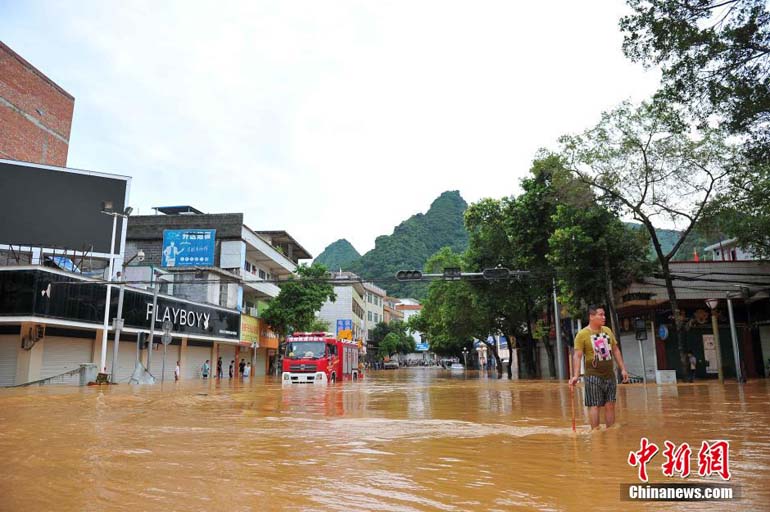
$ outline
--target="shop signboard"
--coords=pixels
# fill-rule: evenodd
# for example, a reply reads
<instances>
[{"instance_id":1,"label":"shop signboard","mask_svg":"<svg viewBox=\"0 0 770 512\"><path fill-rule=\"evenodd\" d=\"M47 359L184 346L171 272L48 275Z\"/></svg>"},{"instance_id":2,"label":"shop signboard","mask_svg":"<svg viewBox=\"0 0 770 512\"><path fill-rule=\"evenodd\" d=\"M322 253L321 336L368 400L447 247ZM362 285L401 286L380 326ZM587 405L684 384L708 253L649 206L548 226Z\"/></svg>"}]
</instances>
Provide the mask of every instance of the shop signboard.
<instances>
[{"instance_id":1,"label":"shop signboard","mask_svg":"<svg viewBox=\"0 0 770 512\"><path fill-rule=\"evenodd\" d=\"M353 328L351 319L338 319L336 323L336 330L337 338L340 339L353 340Z\"/></svg>"},{"instance_id":2,"label":"shop signboard","mask_svg":"<svg viewBox=\"0 0 770 512\"><path fill-rule=\"evenodd\" d=\"M190 267L201 266L214 266L215 244L216 229L185 229L183 230L164 230L162 257L162 267Z\"/></svg>"},{"instance_id":3,"label":"shop signboard","mask_svg":"<svg viewBox=\"0 0 770 512\"><path fill-rule=\"evenodd\" d=\"M47 270L36 270L0 269L0 312L0 316L37 316L91 324L103 326L106 284ZM125 287L122 315L125 329L149 330L154 313L157 330L168 321L175 336L185 334L232 340L240 340L240 314L236 311L183 300L164 295L157 295L157 307L153 311L153 294L147 291ZM116 318L119 293L113 292L110 305L110 318Z\"/></svg>"},{"instance_id":4,"label":"shop signboard","mask_svg":"<svg viewBox=\"0 0 770 512\"><path fill-rule=\"evenodd\" d=\"M241 334L240 341L251 345L256 343L259 348L259 320L256 318L249 315L241 315Z\"/></svg>"}]
</instances>

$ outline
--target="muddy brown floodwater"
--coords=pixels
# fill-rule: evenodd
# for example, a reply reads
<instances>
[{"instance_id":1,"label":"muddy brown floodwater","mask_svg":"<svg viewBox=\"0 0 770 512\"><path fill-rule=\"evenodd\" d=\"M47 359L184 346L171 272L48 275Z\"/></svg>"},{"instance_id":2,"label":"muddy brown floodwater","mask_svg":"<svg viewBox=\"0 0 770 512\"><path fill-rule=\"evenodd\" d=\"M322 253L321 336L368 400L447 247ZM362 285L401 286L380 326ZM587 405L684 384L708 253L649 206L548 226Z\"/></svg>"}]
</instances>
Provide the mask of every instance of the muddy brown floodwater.
<instances>
[{"instance_id":1,"label":"muddy brown floodwater","mask_svg":"<svg viewBox=\"0 0 770 512\"><path fill-rule=\"evenodd\" d=\"M142 387L122 385L109 388L44 387L0 390L0 511L245 510L561 510L770 510L770 381L760 380L745 384L705 382L675 386L625 385L618 387L618 427L593 433L587 431L584 409L576 400L578 434L572 432L569 387L552 382L499 380L475 373L454 374L440 369L405 369L370 373L364 381L320 387L308 386L281 387L279 380L261 378L253 383L200 381ZM742 498L732 503L636 503L620 501L620 485L638 483L637 470L627 463L629 452L637 450L643 435L663 448L664 440L693 446L692 467L697 476L697 451L703 440L729 439L731 484L740 487ZM647 465L651 482L685 483L680 477L668 478L661 473L662 452ZM719 477L691 478L685 482L721 483Z\"/></svg>"}]
</instances>

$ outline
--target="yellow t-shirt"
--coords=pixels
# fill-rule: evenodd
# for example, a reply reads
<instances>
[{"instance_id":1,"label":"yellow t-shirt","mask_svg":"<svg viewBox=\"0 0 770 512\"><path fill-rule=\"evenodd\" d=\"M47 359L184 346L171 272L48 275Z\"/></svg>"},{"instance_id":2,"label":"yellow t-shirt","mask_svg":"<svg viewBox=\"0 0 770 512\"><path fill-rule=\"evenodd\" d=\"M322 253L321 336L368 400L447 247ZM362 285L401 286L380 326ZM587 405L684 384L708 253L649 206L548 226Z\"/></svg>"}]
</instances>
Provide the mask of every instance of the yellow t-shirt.
<instances>
[{"instance_id":1,"label":"yellow t-shirt","mask_svg":"<svg viewBox=\"0 0 770 512\"><path fill-rule=\"evenodd\" d=\"M574 341L574 348L583 352L585 356L585 375L592 376L598 376L606 378L614 378L614 369L612 353L612 348L616 346L617 342L611 329L607 327L602 327L600 331L594 331L589 327L585 327L579 331Z\"/></svg>"}]
</instances>

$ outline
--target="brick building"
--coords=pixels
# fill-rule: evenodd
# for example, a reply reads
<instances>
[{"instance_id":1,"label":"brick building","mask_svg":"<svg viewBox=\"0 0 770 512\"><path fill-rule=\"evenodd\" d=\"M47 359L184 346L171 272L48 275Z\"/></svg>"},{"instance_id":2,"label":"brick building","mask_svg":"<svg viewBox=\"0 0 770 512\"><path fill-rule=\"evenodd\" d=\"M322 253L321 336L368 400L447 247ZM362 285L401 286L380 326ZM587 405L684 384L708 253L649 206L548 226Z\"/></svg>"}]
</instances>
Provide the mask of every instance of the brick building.
<instances>
[{"instance_id":1,"label":"brick building","mask_svg":"<svg viewBox=\"0 0 770 512\"><path fill-rule=\"evenodd\" d=\"M66 167L74 104L74 97L68 93L6 45L0 41L0 158Z\"/></svg>"}]
</instances>

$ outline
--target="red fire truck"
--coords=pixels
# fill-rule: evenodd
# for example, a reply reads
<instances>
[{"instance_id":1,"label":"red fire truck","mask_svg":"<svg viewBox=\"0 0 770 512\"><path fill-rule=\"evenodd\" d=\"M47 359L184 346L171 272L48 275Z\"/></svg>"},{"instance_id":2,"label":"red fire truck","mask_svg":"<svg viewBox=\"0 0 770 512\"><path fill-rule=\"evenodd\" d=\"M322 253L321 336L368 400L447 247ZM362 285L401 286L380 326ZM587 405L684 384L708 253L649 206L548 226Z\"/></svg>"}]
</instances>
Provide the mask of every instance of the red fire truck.
<instances>
[{"instance_id":1,"label":"red fire truck","mask_svg":"<svg viewBox=\"0 0 770 512\"><path fill-rule=\"evenodd\" d=\"M282 366L282 380L283 384L304 383L319 383L334 382L345 379L356 381L363 376L359 369L358 350L357 344L351 341L336 339L335 334L320 332L296 332L292 335L287 337Z\"/></svg>"}]
</instances>

